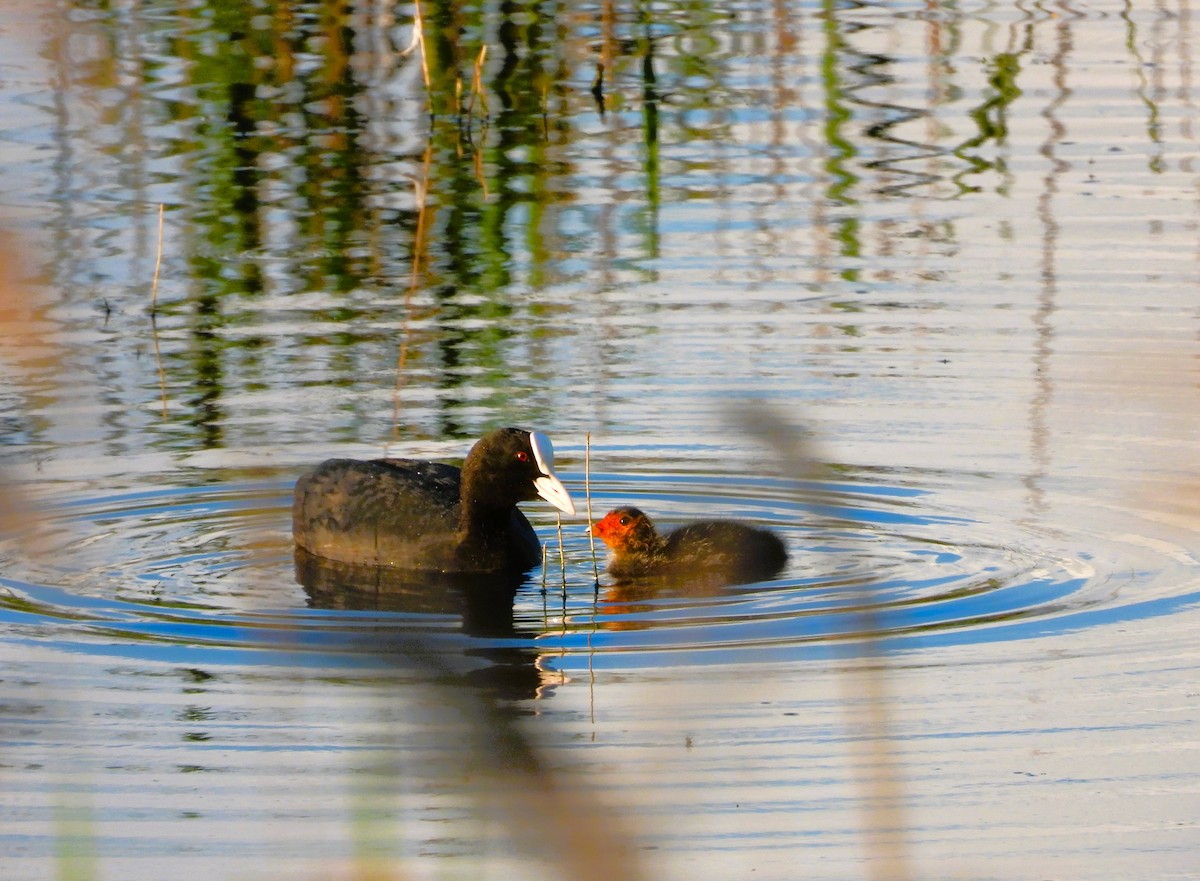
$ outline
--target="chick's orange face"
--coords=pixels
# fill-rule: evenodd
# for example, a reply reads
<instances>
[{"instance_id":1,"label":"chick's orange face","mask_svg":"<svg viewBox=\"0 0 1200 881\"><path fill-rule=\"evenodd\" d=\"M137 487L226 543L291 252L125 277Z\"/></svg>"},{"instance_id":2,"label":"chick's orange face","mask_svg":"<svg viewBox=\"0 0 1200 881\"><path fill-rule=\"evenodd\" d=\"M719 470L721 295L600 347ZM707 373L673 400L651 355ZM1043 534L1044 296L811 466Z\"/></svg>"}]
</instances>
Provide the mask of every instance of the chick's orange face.
<instances>
[{"instance_id":1,"label":"chick's orange face","mask_svg":"<svg viewBox=\"0 0 1200 881\"><path fill-rule=\"evenodd\" d=\"M611 511L593 526L593 533L610 547L618 547L622 542L622 537L627 533L629 526L629 515L623 515L618 511Z\"/></svg>"},{"instance_id":2,"label":"chick's orange face","mask_svg":"<svg viewBox=\"0 0 1200 881\"><path fill-rule=\"evenodd\" d=\"M593 526L593 533L612 549L619 549L628 545L645 521L645 517L638 512L622 509L615 509L607 514Z\"/></svg>"}]
</instances>

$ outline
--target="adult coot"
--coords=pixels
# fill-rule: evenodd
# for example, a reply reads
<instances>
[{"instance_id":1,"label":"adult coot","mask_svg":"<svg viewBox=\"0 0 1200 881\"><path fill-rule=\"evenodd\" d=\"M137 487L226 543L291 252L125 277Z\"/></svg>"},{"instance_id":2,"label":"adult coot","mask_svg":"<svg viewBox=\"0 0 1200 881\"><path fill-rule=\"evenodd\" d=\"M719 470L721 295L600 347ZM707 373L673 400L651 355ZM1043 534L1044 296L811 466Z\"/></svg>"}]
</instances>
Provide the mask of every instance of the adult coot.
<instances>
[{"instance_id":1,"label":"adult coot","mask_svg":"<svg viewBox=\"0 0 1200 881\"><path fill-rule=\"evenodd\" d=\"M685 577L696 575L715 575L726 583L761 580L776 575L786 563L787 553L783 543L773 532L734 521L718 520L692 522L661 537L648 515L634 507L621 507L611 511L593 526L593 532L612 550L607 569L616 579L635 579L650 576Z\"/></svg>"},{"instance_id":2,"label":"adult coot","mask_svg":"<svg viewBox=\"0 0 1200 881\"><path fill-rule=\"evenodd\" d=\"M553 471L553 444L544 434L505 427L483 437L470 449L461 469L446 464L405 459L352 460L331 458L297 480L293 503L293 535L298 546L319 557L354 564L446 573L482 573L529 568L542 559L537 535L515 504L539 496L570 515L575 513L572 499Z\"/></svg>"}]
</instances>

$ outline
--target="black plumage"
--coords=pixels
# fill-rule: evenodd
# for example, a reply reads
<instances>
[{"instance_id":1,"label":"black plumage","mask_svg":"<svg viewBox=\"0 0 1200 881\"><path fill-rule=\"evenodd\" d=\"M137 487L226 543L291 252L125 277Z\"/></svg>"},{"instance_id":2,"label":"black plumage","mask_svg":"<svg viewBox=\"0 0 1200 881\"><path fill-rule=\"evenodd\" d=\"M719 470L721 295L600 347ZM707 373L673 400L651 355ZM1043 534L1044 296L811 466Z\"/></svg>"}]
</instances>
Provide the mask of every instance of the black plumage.
<instances>
[{"instance_id":1,"label":"black plumage","mask_svg":"<svg viewBox=\"0 0 1200 881\"><path fill-rule=\"evenodd\" d=\"M491 572L531 567L540 561L540 544L530 523L515 505L540 496L571 515L575 512L572 500L553 471L553 448L545 434L506 427L483 436L470 450L461 468L446 464L407 459L352 460L331 458L297 480L293 502L293 534L297 545L317 557L354 564L442 572Z\"/></svg>"}]
</instances>

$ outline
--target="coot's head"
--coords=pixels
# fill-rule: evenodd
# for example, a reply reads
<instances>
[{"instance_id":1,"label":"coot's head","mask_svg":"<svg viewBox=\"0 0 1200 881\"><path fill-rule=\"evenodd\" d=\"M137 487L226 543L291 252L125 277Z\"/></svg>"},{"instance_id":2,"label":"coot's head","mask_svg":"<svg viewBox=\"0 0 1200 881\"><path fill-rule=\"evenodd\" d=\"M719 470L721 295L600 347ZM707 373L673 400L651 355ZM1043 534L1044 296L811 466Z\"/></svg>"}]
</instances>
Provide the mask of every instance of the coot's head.
<instances>
[{"instance_id":1,"label":"coot's head","mask_svg":"<svg viewBox=\"0 0 1200 881\"><path fill-rule=\"evenodd\" d=\"M612 549L618 552L635 552L652 550L659 540L657 532L650 518L637 507L628 506L613 509L592 527L593 533Z\"/></svg>"},{"instance_id":2,"label":"coot's head","mask_svg":"<svg viewBox=\"0 0 1200 881\"><path fill-rule=\"evenodd\" d=\"M470 451L463 465L464 492L469 492L472 502L495 508L509 507L519 501L541 497L565 513L575 515L575 507L569 494L554 472L554 454L550 439L544 434L516 428L504 428L491 432L480 439Z\"/></svg>"}]
</instances>

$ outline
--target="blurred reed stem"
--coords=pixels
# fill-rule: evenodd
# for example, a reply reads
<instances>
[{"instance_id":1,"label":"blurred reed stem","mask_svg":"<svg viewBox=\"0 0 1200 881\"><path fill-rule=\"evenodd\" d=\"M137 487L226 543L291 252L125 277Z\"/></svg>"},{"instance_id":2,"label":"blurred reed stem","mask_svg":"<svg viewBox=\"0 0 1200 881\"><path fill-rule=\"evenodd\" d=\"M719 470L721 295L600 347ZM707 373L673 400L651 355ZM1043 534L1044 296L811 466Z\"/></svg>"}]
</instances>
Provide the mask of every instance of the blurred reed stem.
<instances>
[{"instance_id":1,"label":"blurred reed stem","mask_svg":"<svg viewBox=\"0 0 1200 881\"><path fill-rule=\"evenodd\" d=\"M852 761L852 772L857 776L863 816L863 837L866 856L866 876L877 881L905 881L914 877L909 863L899 762L889 739L889 698L886 684L888 656L881 643L883 622L873 611L871 592L865 587L857 589L854 607L860 609L857 631L864 637L856 646L863 654L845 658L846 673L843 700ZM780 461L782 473L796 482L796 497L801 511L813 511L819 502L803 484L825 475L826 468L804 431L764 405L752 404L732 408L726 415L729 422L772 448ZM866 695L859 687L865 679Z\"/></svg>"}]
</instances>

